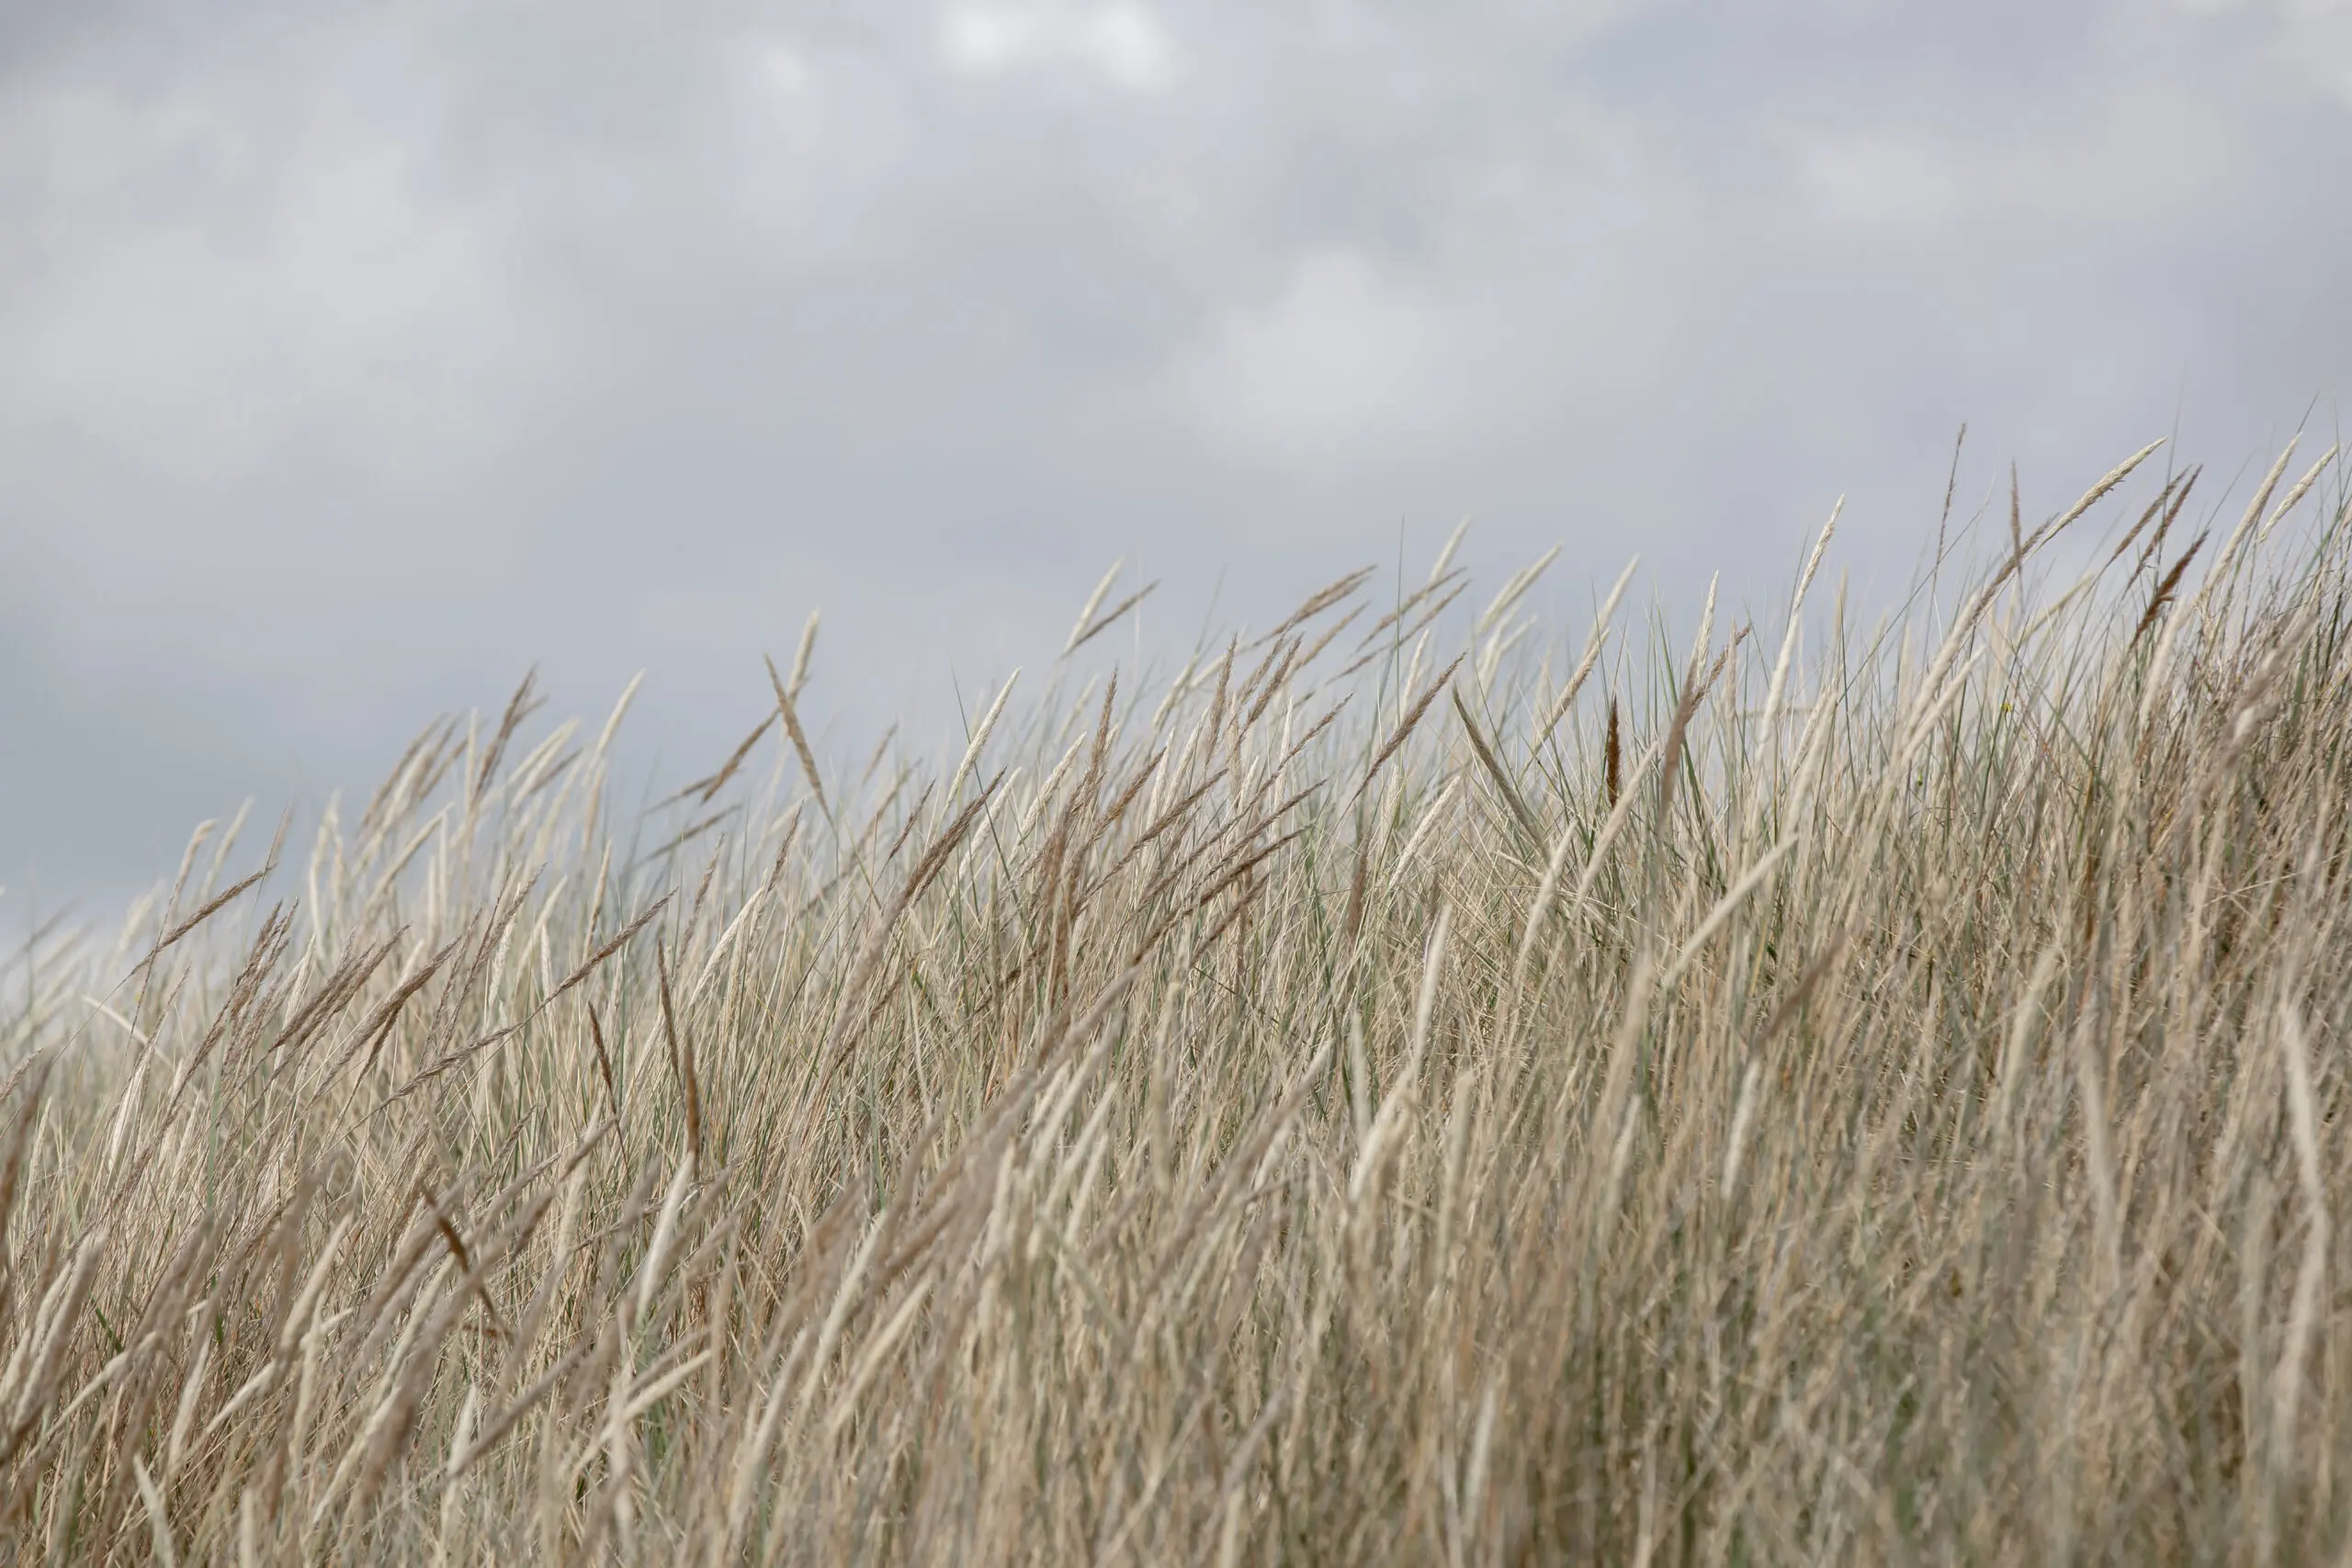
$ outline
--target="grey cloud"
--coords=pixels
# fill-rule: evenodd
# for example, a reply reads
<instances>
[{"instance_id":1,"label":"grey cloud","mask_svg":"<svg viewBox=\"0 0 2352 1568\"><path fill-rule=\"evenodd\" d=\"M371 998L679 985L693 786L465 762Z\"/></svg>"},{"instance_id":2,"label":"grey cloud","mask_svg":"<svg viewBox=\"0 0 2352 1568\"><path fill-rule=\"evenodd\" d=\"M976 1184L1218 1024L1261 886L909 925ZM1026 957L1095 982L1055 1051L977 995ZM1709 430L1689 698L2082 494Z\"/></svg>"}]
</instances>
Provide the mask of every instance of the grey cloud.
<instances>
[{"instance_id":1,"label":"grey cloud","mask_svg":"<svg viewBox=\"0 0 2352 1568\"><path fill-rule=\"evenodd\" d=\"M1477 514L1476 558L1501 568L1566 541L1553 593L1571 607L1637 547L1678 600L1720 567L1741 596L1766 593L1837 493L1851 494L1843 558L1883 585L1908 568L1940 497L1953 429L1972 422L1972 497L2016 459L2044 506L2180 416L2186 456L2262 462L2313 401L2329 425L2352 337L2352 239L2329 192L2352 186L2352 27L2312 6L1851 3L1217 6L1123 0L961 0L953 6L114 6L0 28L0 570L8 579L0 871L114 887L197 816L369 775L435 707L495 703L526 664L544 660L560 704L586 712L650 664L644 740L693 766L757 710L757 653L787 646L809 605L828 613L819 702L857 730L901 709L944 723L949 690L1049 656L1085 587L1121 553L1166 578L1147 642L1189 639L1226 566L1223 606L1258 615L1329 574ZM64 789L68 761L116 773L106 791Z\"/></svg>"}]
</instances>

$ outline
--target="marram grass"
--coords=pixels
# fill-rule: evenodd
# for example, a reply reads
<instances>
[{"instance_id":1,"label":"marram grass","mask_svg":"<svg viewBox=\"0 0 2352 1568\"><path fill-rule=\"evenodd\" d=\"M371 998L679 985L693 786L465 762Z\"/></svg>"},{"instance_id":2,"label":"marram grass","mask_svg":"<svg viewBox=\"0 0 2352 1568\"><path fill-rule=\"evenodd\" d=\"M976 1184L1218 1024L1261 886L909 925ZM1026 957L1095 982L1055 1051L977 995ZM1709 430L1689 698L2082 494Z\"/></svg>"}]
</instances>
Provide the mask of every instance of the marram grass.
<instances>
[{"instance_id":1,"label":"marram grass","mask_svg":"<svg viewBox=\"0 0 2352 1568\"><path fill-rule=\"evenodd\" d=\"M106 951L47 936L17 955L0 1055L0 1555L15 1562L1260 1563L2335 1562L2352 1539L2352 1091L2345 1055L2352 993L2352 552L2343 511L2269 477L2248 510L2215 513L2147 466L2038 529L1996 516L1973 558L1866 633L1816 576L1755 626L1714 606L1688 651L1611 610L1573 629L1530 626L1517 579L1482 615L1445 569L1391 589L1345 579L1279 628L1212 645L1172 682L1066 673L1051 696L1000 701L934 761L831 756L798 718L809 650L774 681L776 712L726 764L648 816L616 812L602 783L610 728L535 730L524 697L499 722L434 727L371 800L236 889L220 834Z\"/></svg>"}]
</instances>

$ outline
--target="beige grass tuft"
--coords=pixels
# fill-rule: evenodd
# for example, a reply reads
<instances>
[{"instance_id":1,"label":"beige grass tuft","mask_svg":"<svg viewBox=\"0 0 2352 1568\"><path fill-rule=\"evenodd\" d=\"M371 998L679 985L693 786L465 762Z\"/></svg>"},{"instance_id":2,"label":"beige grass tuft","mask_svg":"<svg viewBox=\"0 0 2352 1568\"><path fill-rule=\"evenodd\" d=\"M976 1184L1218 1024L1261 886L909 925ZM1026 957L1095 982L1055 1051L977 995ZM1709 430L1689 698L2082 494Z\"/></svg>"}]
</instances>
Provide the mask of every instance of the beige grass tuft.
<instances>
[{"instance_id":1,"label":"beige grass tuft","mask_svg":"<svg viewBox=\"0 0 2352 1568\"><path fill-rule=\"evenodd\" d=\"M326 823L307 869L235 881L210 829L116 942L42 932L10 964L0 1038L0 1559L61 1562L1711 1563L2339 1561L2352 1537L2352 1298L2341 1281L2352 1172L2352 536L2277 463L2220 550L2163 553L2187 477L2093 546L2070 538L2154 447L2039 527L1996 516L1973 582L1929 582L1873 641L1805 604L1838 519L1821 528L1778 626L1670 645L1611 632L1631 570L1577 639L1527 632L1528 569L1470 618L1452 556L1388 592L1351 571L1270 629L1207 645L1171 683L1102 669L1106 577L1028 710L1004 687L940 767L888 750L831 786L807 727L814 623L741 745L641 821L606 814L607 749L534 732L529 681L496 719L429 728L354 826Z\"/></svg>"}]
</instances>

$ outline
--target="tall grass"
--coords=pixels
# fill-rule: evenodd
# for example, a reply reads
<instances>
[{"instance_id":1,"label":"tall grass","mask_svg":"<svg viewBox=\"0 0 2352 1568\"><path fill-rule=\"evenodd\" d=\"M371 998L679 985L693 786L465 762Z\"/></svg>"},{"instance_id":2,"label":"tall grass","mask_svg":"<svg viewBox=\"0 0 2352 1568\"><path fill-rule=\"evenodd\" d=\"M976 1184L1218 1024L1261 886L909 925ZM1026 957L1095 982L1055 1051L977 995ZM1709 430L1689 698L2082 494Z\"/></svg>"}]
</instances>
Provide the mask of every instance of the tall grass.
<instances>
[{"instance_id":1,"label":"tall grass","mask_svg":"<svg viewBox=\"0 0 2352 1568\"><path fill-rule=\"evenodd\" d=\"M111 953L51 936L18 954L0 1071L0 1525L12 1562L2288 1562L2334 1557L2352 1537L2352 1315L2346 1312L2352 961L2352 539L2280 467L2242 516L2123 470L2040 529L2020 519L1866 634L1809 562L1785 615L1751 628L1714 604L1688 650L1611 611L1564 637L1531 626L1517 579L1479 615L1449 569L1381 592L1346 578L1274 631L1215 644L1171 682L1097 679L996 704L936 761L828 756L800 721L809 649L773 682L776 709L725 765L648 815L614 813L603 782L612 728L536 729L527 688L499 721L428 729L356 818L270 852L271 877L226 888L233 832L205 838Z\"/></svg>"}]
</instances>

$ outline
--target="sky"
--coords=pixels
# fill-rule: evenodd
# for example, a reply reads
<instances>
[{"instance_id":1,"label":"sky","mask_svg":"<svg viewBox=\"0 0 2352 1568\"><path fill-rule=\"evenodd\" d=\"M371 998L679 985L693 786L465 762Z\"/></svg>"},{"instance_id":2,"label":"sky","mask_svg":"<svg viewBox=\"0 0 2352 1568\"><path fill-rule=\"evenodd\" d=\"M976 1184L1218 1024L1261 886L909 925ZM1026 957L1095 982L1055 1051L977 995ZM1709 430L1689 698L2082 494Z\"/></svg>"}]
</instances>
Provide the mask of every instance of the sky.
<instances>
[{"instance_id":1,"label":"sky","mask_svg":"<svg viewBox=\"0 0 2352 1568\"><path fill-rule=\"evenodd\" d=\"M2352 0L1982 0L1936 6L1847 0L1459 0L1435 4L1034 0L775 4L87 0L0 8L0 926L39 903L112 898L170 874L196 820L367 789L435 714L495 707L535 664L558 712L596 720L639 670L634 755L673 783L706 773L765 708L764 653L786 660L811 609L825 618L806 705L828 732L868 734L902 713L956 750L956 713L1014 667L1046 671L1089 589L1114 560L1160 587L1126 636L1131 652L1180 656L1207 625L1261 624L1346 569L1427 558L1469 515L1465 558L1489 583L1558 544L1544 601L1574 622L1639 551L1644 593L1671 607L1720 572L1728 601L1769 613L1834 501L1847 498L1834 566L1891 595L1933 536L1961 424L1964 510L2018 473L2029 511L2047 514L2154 437L2245 489L2291 434L2334 439L2352 355Z\"/></svg>"}]
</instances>

